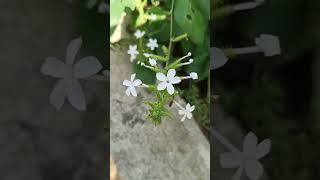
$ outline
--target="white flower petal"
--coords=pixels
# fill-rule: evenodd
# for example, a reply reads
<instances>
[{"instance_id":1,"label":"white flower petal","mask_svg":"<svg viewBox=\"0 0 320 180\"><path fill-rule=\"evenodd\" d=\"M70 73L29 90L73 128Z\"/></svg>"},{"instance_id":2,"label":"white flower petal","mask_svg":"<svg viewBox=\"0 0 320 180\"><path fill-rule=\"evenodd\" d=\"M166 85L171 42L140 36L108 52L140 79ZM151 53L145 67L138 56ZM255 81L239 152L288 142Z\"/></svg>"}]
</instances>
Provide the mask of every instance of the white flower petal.
<instances>
[{"instance_id":1,"label":"white flower petal","mask_svg":"<svg viewBox=\"0 0 320 180\"><path fill-rule=\"evenodd\" d=\"M184 115L181 120L181 122L184 122L186 117L186 115Z\"/></svg>"},{"instance_id":2,"label":"white flower petal","mask_svg":"<svg viewBox=\"0 0 320 180\"><path fill-rule=\"evenodd\" d=\"M213 47L211 49L211 69L214 70L219 68L223 66L227 63L228 59L225 55L223 51L220 49Z\"/></svg>"},{"instance_id":3,"label":"white flower petal","mask_svg":"<svg viewBox=\"0 0 320 180\"><path fill-rule=\"evenodd\" d=\"M101 64L98 60L97 58L91 56L83 58L74 65L73 74L74 77L77 78L85 78L93 75L97 73L102 69L102 65Z\"/></svg>"},{"instance_id":4,"label":"white flower petal","mask_svg":"<svg viewBox=\"0 0 320 180\"><path fill-rule=\"evenodd\" d=\"M152 66L156 66L157 64L156 60L155 60L151 58L149 58L149 64Z\"/></svg>"},{"instance_id":5,"label":"white flower petal","mask_svg":"<svg viewBox=\"0 0 320 180\"><path fill-rule=\"evenodd\" d=\"M167 78L163 73L159 73L159 71L156 75L157 80L162 81L166 81L167 79Z\"/></svg>"},{"instance_id":6,"label":"white flower petal","mask_svg":"<svg viewBox=\"0 0 320 180\"><path fill-rule=\"evenodd\" d=\"M257 143L257 139L256 135L251 132L247 134L244 139L243 144L243 152L247 155L251 157L255 155L254 154L256 149Z\"/></svg>"},{"instance_id":7,"label":"white flower petal","mask_svg":"<svg viewBox=\"0 0 320 180\"><path fill-rule=\"evenodd\" d=\"M69 64L73 64L73 63L78 52L81 47L82 43L82 39L81 37L76 39L75 39L70 42L67 48L66 63Z\"/></svg>"},{"instance_id":8,"label":"white flower petal","mask_svg":"<svg viewBox=\"0 0 320 180\"><path fill-rule=\"evenodd\" d=\"M167 84L167 91L170 95L174 94L174 90L175 92L174 87L172 84L168 83Z\"/></svg>"},{"instance_id":9,"label":"white flower petal","mask_svg":"<svg viewBox=\"0 0 320 180\"><path fill-rule=\"evenodd\" d=\"M250 180L257 180L261 178L263 174L263 167L260 162L252 160L249 160L245 161L245 171Z\"/></svg>"},{"instance_id":10,"label":"white flower petal","mask_svg":"<svg viewBox=\"0 0 320 180\"><path fill-rule=\"evenodd\" d=\"M157 46L158 48L157 39L151 39L150 37L148 44L147 42L147 47L148 47L152 50L154 50Z\"/></svg>"},{"instance_id":11,"label":"white flower petal","mask_svg":"<svg viewBox=\"0 0 320 180\"><path fill-rule=\"evenodd\" d=\"M235 168L240 166L242 162L243 158L243 154L240 152L226 152L228 153L224 153L220 155L220 163L223 168Z\"/></svg>"},{"instance_id":12,"label":"white flower petal","mask_svg":"<svg viewBox=\"0 0 320 180\"><path fill-rule=\"evenodd\" d=\"M241 178L241 176L243 172L243 167L241 167L243 166L239 167L234 175L232 176L231 180L240 180Z\"/></svg>"},{"instance_id":13,"label":"white flower petal","mask_svg":"<svg viewBox=\"0 0 320 180\"><path fill-rule=\"evenodd\" d=\"M281 54L281 50L280 45L279 38L276 36L265 34L263 34L259 36L261 37L256 38L255 41L257 45L261 49L262 49L266 57L267 55L268 57Z\"/></svg>"},{"instance_id":14,"label":"white flower petal","mask_svg":"<svg viewBox=\"0 0 320 180\"><path fill-rule=\"evenodd\" d=\"M146 31L142 31L138 30L134 33L134 36L138 39L144 36L145 32Z\"/></svg>"},{"instance_id":15,"label":"white flower petal","mask_svg":"<svg viewBox=\"0 0 320 180\"><path fill-rule=\"evenodd\" d=\"M195 107L194 104L192 107L188 102L186 109L189 113L190 112L194 111ZM189 105L189 106L188 107L188 105Z\"/></svg>"},{"instance_id":16,"label":"white flower petal","mask_svg":"<svg viewBox=\"0 0 320 180\"><path fill-rule=\"evenodd\" d=\"M177 84L181 82L181 79L178 77L174 77L172 78L168 81L172 84Z\"/></svg>"},{"instance_id":17,"label":"white flower petal","mask_svg":"<svg viewBox=\"0 0 320 180\"><path fill-rule=\"evenodd\" d=\"M134 86L130 86L130 88L129 86L131 94L135 97L137 97L137 92Z\"/></svg>"},{"instance_id":18,"label":"white flower petal","mask_svg":"<svg viewBox=\"0 0 320 180\"><path fill-rule=\"evenodd\" d=\"M135 73L131 75L130 80L132 83L134 81L136 74Z\"/></svg>"},{"instance_id":19,"label":"white flower petal","mask_svg":"<svg viewBox=\"0 0 320 180\"><path fill-rule=\"evenodd\" d=\"M50 57L48 59L47 57L45 61L42 65L41 68L41 72L46 75L48 75L59 78L65 77L66 73L66 64L65 64L61 61L56 58Z\"/></svg>"},{"instance_id":20,"label":"white flower petal","mask_svg":"<svg viewBox=\"0 0 320 180\"><path fill-rule=\"evenodd\" d=\"M191 78L195 80L198 79L198 74L194 72L191 72L190 75Z\"/></svg>"},{"instance_id":21,"label":"white flower petal","mask_svg":"<svg viewBox=\"0 0 320 180\"><path fill-rule=\"evenodd\" d=\"M174 77L175 77L176 73L175 69L170 69L167 74L167 78L170 79Z\"/></svg>"},{"instance_id":22,"label":"white flower petal","mask_svg":"<svg viewBox=\"0 0 320 180\"><path fill-rule=\"evenodd\" d=\"M188 119L191 119L192 117L192 113L188 112L187 111L186 115Z\"/></svg>"},{"instance_id":23,"label":"white flower petal","mask_svg":"<svg viewBox=\"0 0 320 180\"><path fill-rule=\"evenodd\" d=\"M134 86L140 86L142 83L143 82L139 79L136 79L133 83Z\"/></svg>"},{"instance_id":24,"label":"white flower petal","mask_svg":"<svg viewBox=\"0 0 320 180\"><path fill-rule=\"evenodd\" d=\"M73 105L77 110L81 111L86 110L86 105L85 96L83 92L82 88L78 80L74 79L69 79L66 81L67 97L71 105Z\"/></svg>"},{"instance_id":25,"label":"white flower petal","mask_svg":"<svg viewBox=\"0 0 320 180\"><path fill-rule=\"evenodd\" d=\"M167 88L167 83L166 82L162 82L158 84L157 89L158 90L163 90Z\"/></svg>"},{"instance_id":26,"label":"white flower petal","mask_svg":"<svg viewBox=\"0 0 320 180\"><path fill-rule=\"evenodd\" d=\"M50 95L49 100L50 104L52 104L55 108L59 109L63 106L65 99L67 95L65 87L64 80L62 79L57 82L53 90Z\"/></svg>"},{"instance_id":27,"label":"white flower petal","mask_svg":"<svg viewBox=\"0 0 320 180\"><path fill-rule=\"evenodd\" d=\"M131 90L130 85L126 90L126 95L129 96L130 96Z\"/></svg>"},{"instance_id":28,"label":"white flower petal","mask_svg":"<svg viewBox=\"0 0 320 180\"><path fill-rule=\"evenodd\" d=\"M185 115L185 111L183 110L179 110L178 113L180 115Z\"/></svg>"},{"instance_id":29,"label":"white flower petal","mask_svg":"<svg viewBox=\"0 0 320 180\"><path fill-rule=\"evenodd\" d=\"M132 85L132 82L127 80L124 80L123 83L124 86L128 86L128 87Z\"/></svg>"},{"instance_id":30,"label":"white flower petal","mask_svg":"<svg viewBox=\"0 0 320 180\"><path fill-rule=\"evenodd\" d=\"M258 144L257 148L256 146L255 157L257 160L263 157L269 153L271 148L271 140L269 139L267 139Z\"/></svg>"}]
</instances>

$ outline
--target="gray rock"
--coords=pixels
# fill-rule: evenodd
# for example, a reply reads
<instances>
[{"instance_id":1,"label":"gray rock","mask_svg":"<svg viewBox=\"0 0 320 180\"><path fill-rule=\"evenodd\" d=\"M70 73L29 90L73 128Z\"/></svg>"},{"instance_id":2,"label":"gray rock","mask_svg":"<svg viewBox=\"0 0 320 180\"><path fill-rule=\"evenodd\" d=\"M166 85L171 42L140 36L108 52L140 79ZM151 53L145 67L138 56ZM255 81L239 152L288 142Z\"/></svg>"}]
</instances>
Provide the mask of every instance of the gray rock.
<instances>
[{"instance_id":1,"label":"gray rock","mask_svg":"<svg viewBox=\"0 0 320 180\"><path fill-rule=\"evenodd\" d=\"M147 107L143 104L143 100L152 99L152 95L145 90L139 89L137 99L131 96L127 97L125 93L125 88L122 84L123 80L129 78L132 72L132 64L130 64L128 56L118 52L110 51L111 76L110 89L111 98L110 105L111 109L110 132L110 146L111 156L116 164L121 180L210 180L210 148L209 143L194 120L187 120L183 122L180 121L181 117L177 113L175 108L171 108L172 118L164 120L160 126L156 126L146 119Z\"/></svg>"}]
</instances>

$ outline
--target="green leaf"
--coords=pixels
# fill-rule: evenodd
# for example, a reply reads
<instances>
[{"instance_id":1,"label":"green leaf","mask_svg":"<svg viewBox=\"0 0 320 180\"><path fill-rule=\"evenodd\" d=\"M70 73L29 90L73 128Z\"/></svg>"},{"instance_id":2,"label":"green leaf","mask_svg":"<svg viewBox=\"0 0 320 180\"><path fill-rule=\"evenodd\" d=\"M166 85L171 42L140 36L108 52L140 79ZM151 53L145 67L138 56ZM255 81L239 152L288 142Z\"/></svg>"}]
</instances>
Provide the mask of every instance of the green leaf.
<instances>
[{"instance_id":1,"label":"green leaf","mask_svg":"<svg viewBox=\"0 0 320 180\"><path fill-rule=\"evenodd\" d=\"M207 27L207 23L205 19L198 9L189 1L187 0L176 0L174 11L174 18L177 25L184 31L188 34L188 37L190 37L191 41L197 44L202 44L203 41L206 34Z\"/></svg>"},{"instance_id":2,"label":"green leaf","mask_svg":"<svg viewBox=\"0 0 320 180\"><path fill-rule=\"evenodd\" d=\"M110 0L110 29L111 29L118 24L122 14L124 12L125 8L128 8L132 10L132 12L135 8L135 0Z\"/></svg>"},{"instance_id":3,"label":"green leaf","mask_svg":"<svg viewBox=\"0 0 320 180\"><path fill-rule=\"evenodd\" d=\"M210 0L191 0L191 3L200 11L204 18L206 18L207 22L210 18Z\"/></svg>"},{"instance_id":4,"label":"green leaf","mask_svg":"<svg viewBox=\"0 0 320 180\"><path fill-rule=\"evenodd\" d=\"M155 82L156 77L155 72L149 69L137 64L134 64L133 67L133 69L136 74L138 79L140 79L143 83L148 84L154 84Z\"/></svg>"}]
</instances>

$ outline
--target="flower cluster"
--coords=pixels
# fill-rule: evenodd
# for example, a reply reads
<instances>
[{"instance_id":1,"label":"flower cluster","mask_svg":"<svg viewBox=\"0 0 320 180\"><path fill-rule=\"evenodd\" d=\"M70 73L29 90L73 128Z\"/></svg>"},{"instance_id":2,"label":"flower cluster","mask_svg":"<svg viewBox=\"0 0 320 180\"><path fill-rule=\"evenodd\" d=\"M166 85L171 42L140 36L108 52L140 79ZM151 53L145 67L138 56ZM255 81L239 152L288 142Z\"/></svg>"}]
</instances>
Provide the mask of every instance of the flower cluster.
<instances>
[{"instance_id":1,"label":"flower cluster","mask_svg":"<svg viewBox=\"0 0 320 180\"><path fill-rule=\"evenodd\" d=\"M151 107L149 114L149 117L154 123L159 124L163 116L168 116L168 112L164 106L169 102L173 101L177 105L179 109L178 113L182 116L181 122L185 120L185 118L192 119L192 111L196 108L189 104L184 108L178 103L174 100L175 95L178 93L175 87L179 83L184 80L190 79L194 80L198 79L198 75L196 72L192 72L187 76L178 76L177 71L180 67L192 64L194 60L190 58L192 55L190 52L186 55L180 58L172 58L168 55L163 56L154 54L153 52L156 51L159 46L157 39L149 38L144 38L146 34L146 31L137 30L134 34L135 39L139 42L136 44L130 44L127 52L130 57L130 62L135 63L141 66L149 69L155 72L155 78L158 82L156 85L143 83L140 79L135 79L137 74L132 74L130 80L124 80L123 85L127 87L126 92L127 97L131 95L135 97L138 95L136 88L146 88L153 92L158 99L158 102L150 102L146 103ZM148 43L143 43L146 41ZM189 59L186 61L184 60Z\"/></svg>"}]
</instances>

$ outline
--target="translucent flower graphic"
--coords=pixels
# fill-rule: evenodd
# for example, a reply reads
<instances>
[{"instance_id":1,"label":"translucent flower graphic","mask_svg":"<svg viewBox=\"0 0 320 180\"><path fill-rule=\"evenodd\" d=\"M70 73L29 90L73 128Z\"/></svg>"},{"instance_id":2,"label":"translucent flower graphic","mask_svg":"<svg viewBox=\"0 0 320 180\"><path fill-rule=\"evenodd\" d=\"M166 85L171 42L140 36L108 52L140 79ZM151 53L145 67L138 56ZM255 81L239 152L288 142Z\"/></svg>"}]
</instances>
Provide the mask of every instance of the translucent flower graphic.
<instances>
[{"instance_id":1,"label":"translucent flower graphic","mask_svg":"<svg viewBox=\"0 0 320 180\"><path fill-rule=\"evenodd\" d=\"M152 51L156 48L158 47L157 39L154 39L150 38L148 44L147 42L147 47L149 47Z\"/></svg>"},{"instance_id":2,"label":"translucent flower graphic","mask_svg":"<svg viewBox=\"0 0 320 180\"><path fill-rule=\"evenodd\" d=\"M214 70L219 68L223 66L227 63L228 59L225 55L223 51L220 49L215 47L211 47L211 70Z\"/></svg>"},{"instance_id":3,"label":"translucent flower graphic","mask_svg":"<svg viewBox=\"0 0 320 180\"><path fill-rule=\"evenodd\" d=\"M182 108L180 105L181 110L178 111L179 115L183 115L182 120L181 118L181 122L184 122L185 118L191 119L192 117L192 112L194 111L195 107L196 106L192 106L188 103L186 106L186 108Z\"/></svg>"},{"instance_id":4,"label":"translucent flower graphic","mask_svg":"<svg viewBox=\"0 0 320 180\"><path fill-rule=\"evenodd\" d=\"M167 89L167 92L171 95L175 92L173 84L177 84L181 82L181 79L178 77L174 75L176 75L176 71L174 69L170 69L166 75L162 73L157 73L156 76L157 80L161 81L162 82L158 84L157 89L159 90L163 90Z\"/></svg>"},{"instance_id":5,"label":"translucent flower graphic","mask_svg":"<svg viewBox=\"0 0 320 180\"><path fill-rule=\"evenodd\" d=\"M130 62L133 62L136 58L139 53L137 50L137 45L129 45L129 50L127 52L130 56Z\"/></svg>"},{"instance_id":6,"label":"translucent flower graphic","mask_svg":"<svg viewBox=\"0 0 320 180\"><path fill-rule=\"evenodd\" d=\"M137 30L134 34L134 36L138 39L139 39L145 35L145 31L143 31Z\"/></svg>"},{"instance_id":7,"label":"translucent flower graphic","mask_svg":"<svg viewBox=\"0 0 320 180\"><path fill-rule=\"evenodd\" d=\"M257 180L261 178L263 174L263 166L258 160L263 157L267 155L270 151L271 146L271 142L270 139L266 139L259 144L257 144L257 136L250 132L245 137L243 143L243 152L241 152L237 150L220 155L220 163L223 168L238 168L238 169L232 178L232 180L240 180L243 170L245 171L250 180Z\"/></svg>"},{"instance_id":8,"label":"translucent flower graphic","mask_svg":"<svg viewBox=\"0 0 320 180\"><path fill-rule=\"evenodd\" d=\"M137 96L137 92L135 87L139 86L143 83L142 82L140 79L136 79L135 81L135 78L136 74L132 74L131 77L130 82L129 80L125 80L123 81L123 85L128 87L126 91L126 95L129 96L130 96L131 93L132 95L132 96L136 97Z\"/></svg>"},{"instance_id":9,"label":"translucent flower graphic","mask_svg":"<svg viewBox=\"0 0 320 180\"><path fill-rule=\"evenodd\" d=\"M66 99L78 110L86 110L85 96L82 89L81 85L77 79L87 78L95 74L101 70L102 66L96 58L91 56L82 58L78 62L74 64L75 59L76 55L81 47L82 43L81 37L71 41L67 48L66 59L66 63L61 61L56 58L50 57L46 59L41 68L41 73L57 78L62 78L58 82L53 90L50 95L50 104L54 105L58 110L62 107Z\"/></svg>"}]
</instances>

